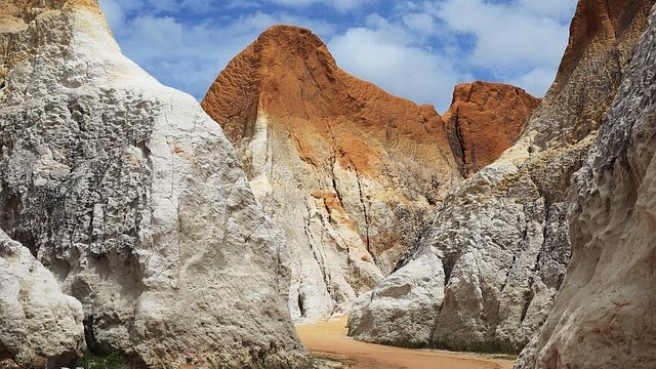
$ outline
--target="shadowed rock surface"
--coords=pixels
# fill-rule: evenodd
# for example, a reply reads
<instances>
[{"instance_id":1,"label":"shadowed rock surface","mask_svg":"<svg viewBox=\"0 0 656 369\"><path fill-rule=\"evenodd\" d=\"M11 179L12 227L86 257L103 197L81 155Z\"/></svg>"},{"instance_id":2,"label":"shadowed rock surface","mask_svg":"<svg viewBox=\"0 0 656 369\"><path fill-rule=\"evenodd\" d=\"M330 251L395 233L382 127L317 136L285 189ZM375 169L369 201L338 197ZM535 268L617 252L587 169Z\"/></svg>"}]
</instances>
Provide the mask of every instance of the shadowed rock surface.
<instances>
[{"instance_id":1,"label":"shadowed rock surface","mask_svg":"<svg viewBox=\"0 0 656 369\"><path fill-rule=\"evenodd\" d=\"M241 368L256 367L297 368L308 360L293 328L285 302L290 279L283 240L257 204L231 144L192 97L162 85L122 55L94 1L11 1L0 3L0 228L27 248L55 275L64 292L77 298L83 304L87 345L97 351L119 350L139 366L178 368L183 366Z\"/></svg>"},{"instance_id":2,"label":"shadowed rock surface","mask_svg":"<svg viewBox=\"0 0 656 369\"><path fill-rule=\"evenodd\" d=\"M656 364L656 325L654 318L656 303L656 52L656 10L652 10L649 28L638 45L610 110L604 119L602 127L582 169L575 173L569 199L574 205L569 221L573 255L564 284L555 301L553 310L541 331L520 356L516 369L533 369L654 368Z\"/></svg>"},{"instance_id":3,"label":"shadowed rock surface","mask_svg":"<svg viewBox=\"0 0 656 369\"><path fill-rule=\"evenodd\" d=\"M451 106L442 117L446 123L452 147L461 171L464 176L469 176L498 159L505 150L514 144L519 137L533 112L538 106L541 100L530 95L520 88L505 84L484 82L479 82L456 85Z\"/></svg>"},{"instance_id":4,"label":"shadowed rock surface","mask_svg":"<svg viewBox=\"0 0 656 369\"><path fill-rule=\"evenodd\" d=\"M553 305L553 297L562 284L570 254L567 220L568 209L567 194L571 177L581 166L604 115L614 97L638 38L646 28L647 16L653 1L580 0L571 27L571 37L555 83L528 123L521 138L495 162L466 180L460 189L440 205L394 273L371 292L355 302L349 318L350 334L359 339L383 343L439 346L453 349L518 351L527 343L544 322Z\"/></svg>"}]
</instances>

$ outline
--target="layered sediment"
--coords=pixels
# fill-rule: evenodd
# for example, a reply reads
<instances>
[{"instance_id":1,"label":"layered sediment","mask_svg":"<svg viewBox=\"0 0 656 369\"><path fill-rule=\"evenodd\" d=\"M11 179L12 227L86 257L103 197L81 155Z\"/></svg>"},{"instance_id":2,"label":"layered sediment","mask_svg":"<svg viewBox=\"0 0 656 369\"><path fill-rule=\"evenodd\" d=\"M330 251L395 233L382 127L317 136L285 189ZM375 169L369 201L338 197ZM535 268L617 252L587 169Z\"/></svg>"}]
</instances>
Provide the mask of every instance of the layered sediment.
<instances>
[{"instance_id":1,"label":"layered sediment","mask_svg":"<svg viewBox=\"0 0 656 369\"><path fill-rule=\"evenodd\" d=\"M292 316L299 321L313 321L346 311L351 301L377 284L391 270L414 236L426 212L461 181L447 138L444 122L432 106L418 106L410 101L392 96L372 84L357 79L340 70L322 41L308 30L290 26L275 26L266 31L251 45L231 61L214 82L202 104L206 111L221 125L241 157L249 179L259 201L285 232L292 261L292 284L289 299Z\"/></svg>"}]
</instances>

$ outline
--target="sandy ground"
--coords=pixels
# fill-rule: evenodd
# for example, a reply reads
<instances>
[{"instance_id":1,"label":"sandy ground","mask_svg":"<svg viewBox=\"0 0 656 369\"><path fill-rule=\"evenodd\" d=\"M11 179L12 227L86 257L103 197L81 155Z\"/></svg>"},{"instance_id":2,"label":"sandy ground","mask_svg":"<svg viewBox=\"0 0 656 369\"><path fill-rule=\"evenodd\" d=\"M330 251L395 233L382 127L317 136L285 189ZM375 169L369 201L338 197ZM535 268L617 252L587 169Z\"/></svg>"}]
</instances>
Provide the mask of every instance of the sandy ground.
<instances>
[{"instance_id":1,"label":"sandy ground","mask_svg":"<svg viewBox=\"0 0 656 369\"><path fill-rule=\"evenodd\" d=\"M471 354L464 354L430 350L413 350L372 344L356 341L347 336L346 318L323 323L297 326L297 331L302 341L310 352L317 357L336 359L346 363L348 368L353 369L512 369L513 361L493 358Z\"/></svg>"}]
</instances>

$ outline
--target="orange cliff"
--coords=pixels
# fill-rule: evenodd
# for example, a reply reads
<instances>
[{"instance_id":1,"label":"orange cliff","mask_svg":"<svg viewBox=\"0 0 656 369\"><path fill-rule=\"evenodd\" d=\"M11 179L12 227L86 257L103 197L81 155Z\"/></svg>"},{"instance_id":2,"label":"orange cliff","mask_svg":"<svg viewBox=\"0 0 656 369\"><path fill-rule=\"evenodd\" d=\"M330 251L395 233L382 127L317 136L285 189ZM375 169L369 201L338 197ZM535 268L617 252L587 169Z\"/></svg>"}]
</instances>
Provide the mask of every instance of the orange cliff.
<instances>
[{"instance_id":1,"label":"orange cliff","mask_svg":"<svg viewBox=\"0 0 656 369\"><path fill-rule=\"evenodd\" d=\"M381 147L410 150L409 155L426 164L437 162L448 167L453 163L443 121L432 106L419 106L408 100L393 96L372 84L358 79L339 69L324 43L308 30L291 26L274 26L266 31L251 45L236 57L218 77L210 89L202 104L206 111L221 125L231 141L237 143L249 134L247 129L260 113L265 113L279 125L283 125L289 132L303 158L310 164L320 164L312 141L318 139L339 146L337 155L342 164L373 176L381 174L376 172L386 166L379 154Z\"/></svg>"},{"instance_id":2,"label":"orange cliff","mask_svg":"<svg viewBox=\"0 0 656 369\"><path fill-rule=\"evenodd\" d=\"M514 143L520 135L533 112L542 100L532 96L520 88L505 84L483 82L479 82L456 85L451 107L442 117L447 124L451 144L462 174L469 176L498 159L502 153Z\"/></svg>"},{"instance_id":3,"label":"orange cliff","mask_svg":"<svg viewBox=\"0 0 656 369\"><path fill-rule=\"evenodd\" d=\"M353 77L339 68L323 42L309 30L291 26L273 26L232 60L212 85L201 105L223 128L227 136L237 149L259 201L285 232L292 259L292 284L289 298L292 315L298 320L316 320L347 309L353 299L372 288L382 277L392 271L401 254L409 247L424 216L438 202L458 186L462 179L450 147L445 123L432 106L419 106L408 100L393 96L372 84Z\"/></svg>"},{"instance_id":4,"label":"orange cliff","mask_svg":"<svg viewBox=\"0 0 656 369\"><path fill-rule=\"evenodd\" d=\"M468 100L456 101L446 123L431 105L420 106L408 100L391 95L374 85L356 78L340 69L324 43L309 30L291 26L273 26L233 59L219 75L201 105L221 126L241 157L249 179L259 201L285 232L292 261L292 283L289 296L290 309L296 321L314 321L346 310L357 296L369 290L394 268L400 257L414 240L425 215L440 201L460 185L463 160L473 163L468 174L492 161L514 141L538 100L508 85L486 84L487 94L477 92ZM453 120L460 122L461 140L455 146ZM486 110L480 114L475 113L476 108ZM475 149L477 161L471 161Z\"/></svg>"}]
</instances>

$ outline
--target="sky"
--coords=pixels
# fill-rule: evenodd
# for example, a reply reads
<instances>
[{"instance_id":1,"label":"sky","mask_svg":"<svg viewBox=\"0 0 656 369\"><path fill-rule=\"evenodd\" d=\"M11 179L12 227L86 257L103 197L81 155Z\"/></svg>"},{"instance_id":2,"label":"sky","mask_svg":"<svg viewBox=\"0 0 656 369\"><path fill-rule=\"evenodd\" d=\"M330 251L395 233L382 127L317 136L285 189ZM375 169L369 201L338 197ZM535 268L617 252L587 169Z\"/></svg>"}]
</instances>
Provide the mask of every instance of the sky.
<instances>
[{"instance_id":1,"label":"sky","mask_svg":"<svg viewBox=\"0 0 656 369\"><path fill-rule=\"evenodd\" d=\"M341 68L357 77L374 83L391 93L421 103L433 104L442 113L450 106L454 86L459 83L481 80L510 83L521 87L537 96L543 96L553 81L568 40L569 24L574 13L577 0L429 0L407 1L377 0L99 0L111 29L124 53L165 84L187 92L201 100L212 82L229 61L270 26L276 24L291 24L309 28L323 39Z\"/></svg>"}]
</instances>

